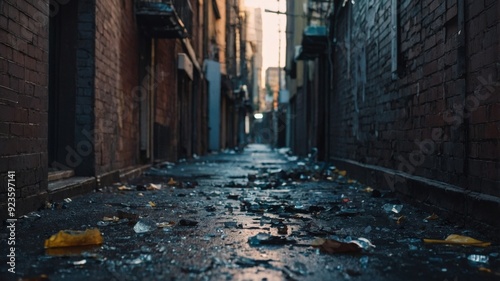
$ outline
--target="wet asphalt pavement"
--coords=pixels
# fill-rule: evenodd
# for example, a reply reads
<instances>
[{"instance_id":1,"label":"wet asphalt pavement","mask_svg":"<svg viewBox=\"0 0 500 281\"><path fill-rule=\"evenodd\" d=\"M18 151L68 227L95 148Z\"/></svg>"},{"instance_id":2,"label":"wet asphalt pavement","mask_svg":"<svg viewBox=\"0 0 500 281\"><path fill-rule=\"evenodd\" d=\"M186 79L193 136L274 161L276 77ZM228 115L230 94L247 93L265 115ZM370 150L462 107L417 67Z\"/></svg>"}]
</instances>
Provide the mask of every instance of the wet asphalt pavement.
<instances>
[{"instance_id":1,"label":"wet asphalt pavement","mask_svg":"<svg viewBox=\"0 0 500 281\"><path fill-rule=\"evenodd\" d=\"M500 280L500 249L497 237L460 226L440 218L426 219L430 214L398 200L394 193L375 187L369 188L327 164L315 163L272 150L262 145L249 145L242 154L229 151L175 164L164 163L149 170L145 175L130 182L103 188L97 192L73 198L71 202L58 202L18 220L16 231L16 276L7 272L5 246L2 247L0 280L131 280L444 280ZM44 249L44 240L63 229L83 230L98 227L104 239L103 245L78 248ZM319 243L318 238L347 242L361 238L367 238L376 247L369 247L365 239L358 240L362 247L353 252L330 254L310 245ZM444 239L450 234L459 234L494 243L486 248L429 244L424 244L422 238ZM8 238L3 226L2 241ZM482 262L468 260L478 257Z\"/></svg>"}]
</instances>

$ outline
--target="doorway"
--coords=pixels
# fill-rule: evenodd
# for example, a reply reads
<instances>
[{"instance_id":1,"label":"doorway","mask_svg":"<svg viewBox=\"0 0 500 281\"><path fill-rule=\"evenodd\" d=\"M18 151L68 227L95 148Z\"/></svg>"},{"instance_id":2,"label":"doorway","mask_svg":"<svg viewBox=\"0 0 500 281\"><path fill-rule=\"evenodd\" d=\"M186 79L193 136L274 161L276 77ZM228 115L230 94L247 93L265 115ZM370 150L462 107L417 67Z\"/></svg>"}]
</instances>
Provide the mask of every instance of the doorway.
<instances>
[{"instance_id":1,"label":"doorway","mask_svg":"<svg viewBox=\"0 0 500 281\"><path fill-rule=\"evenodd\" d=\"M49 18L49 93L48 98L49 102L48 115L48 151L49 171L66 170L73 170L76 166L80 164L71 152L74 151L75 141L75 111L76 105L77 61L78 24L77 20L78 16L78 1L74 0L58 6L58 11L53 11L54 15Z\"/></svg>"}]
</instances>

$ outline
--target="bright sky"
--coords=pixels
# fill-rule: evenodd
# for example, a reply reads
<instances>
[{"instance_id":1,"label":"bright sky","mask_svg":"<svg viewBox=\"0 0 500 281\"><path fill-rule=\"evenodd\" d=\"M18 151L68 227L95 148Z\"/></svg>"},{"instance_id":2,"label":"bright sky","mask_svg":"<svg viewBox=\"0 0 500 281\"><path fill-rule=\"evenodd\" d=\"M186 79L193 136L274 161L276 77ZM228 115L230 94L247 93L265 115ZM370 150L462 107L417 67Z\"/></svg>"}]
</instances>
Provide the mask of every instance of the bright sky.
<instances>
[{"instance_id":1,"label":"bright sky","mask_svg":"<svg viewBox=\"0 0 500 281\"><path fill-rule=\"evenodd\" d=\"M262 11L263 37L263 70L262 68L263 75L268 67L273 67L278 66L278 53L279 39L278 32L281 28L281 57L280 66L284 67L286 64L285 60L286 58L286 16L265 12L265 9L276 11L286 12L286 0L244 0L244 4L248 7L260 7Z\"/></svg>"}]
</instances>

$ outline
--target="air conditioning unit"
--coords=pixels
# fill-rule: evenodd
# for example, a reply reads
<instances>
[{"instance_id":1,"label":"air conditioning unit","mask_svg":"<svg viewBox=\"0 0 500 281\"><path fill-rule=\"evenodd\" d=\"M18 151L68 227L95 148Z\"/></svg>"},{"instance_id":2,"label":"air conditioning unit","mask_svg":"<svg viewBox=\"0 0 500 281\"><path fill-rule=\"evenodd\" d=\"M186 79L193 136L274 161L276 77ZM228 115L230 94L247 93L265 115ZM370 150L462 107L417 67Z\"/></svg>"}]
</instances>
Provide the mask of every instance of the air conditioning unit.
<instances>
[{"instance_id":1,"label":"air conditioning unit","mask_svg":"<svg viewBox=\"0 0 500 281\"><path fill-rule=\"evenodd\" d=\"M185 71L185 72L190 79L193 80L193 65L188 55L184 53L179 53L178 56L178 69L181 70Z\"/></svg>"}]
</instances>

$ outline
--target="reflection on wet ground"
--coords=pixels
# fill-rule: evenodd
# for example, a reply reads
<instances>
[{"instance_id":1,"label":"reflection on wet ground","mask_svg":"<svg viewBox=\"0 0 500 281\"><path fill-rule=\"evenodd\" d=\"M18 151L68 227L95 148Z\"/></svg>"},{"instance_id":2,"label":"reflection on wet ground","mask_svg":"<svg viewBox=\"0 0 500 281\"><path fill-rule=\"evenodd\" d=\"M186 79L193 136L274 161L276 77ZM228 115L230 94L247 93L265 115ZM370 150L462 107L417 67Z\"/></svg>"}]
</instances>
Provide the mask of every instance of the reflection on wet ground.
<instances>
[{"instance_id":1,"label":"reflection on wet ground","mask_svg":"<svg viewBox=\"0 0 500 281\"><path fill-rule=\"evenodd\" d=\"M151 169L141 177L129 182L103 188L97 192L78 197L69 202L59 202L60 208L44 209L20 219L17 232L18 245L17 268L18 275L13 279L46 276L51 280L498 280L500 276L500 247L494 237L446 221L437 214L427 213L399 200L394 193L380 188L366 186L352 178L345 172L325 163L316 163L288 155L284 151L274 151L264 146L252 145L242 153L229 151L178 163L164 163ZM74 248L44 249L44 240L63 229L84 230L98 227L104 239L103 245ZM423 243L422 238L444 239L451 234L458 234L494 243L490 246L484 247ZM1 278L12 278L3 266Z\"/></svg>"}]
</instances>

